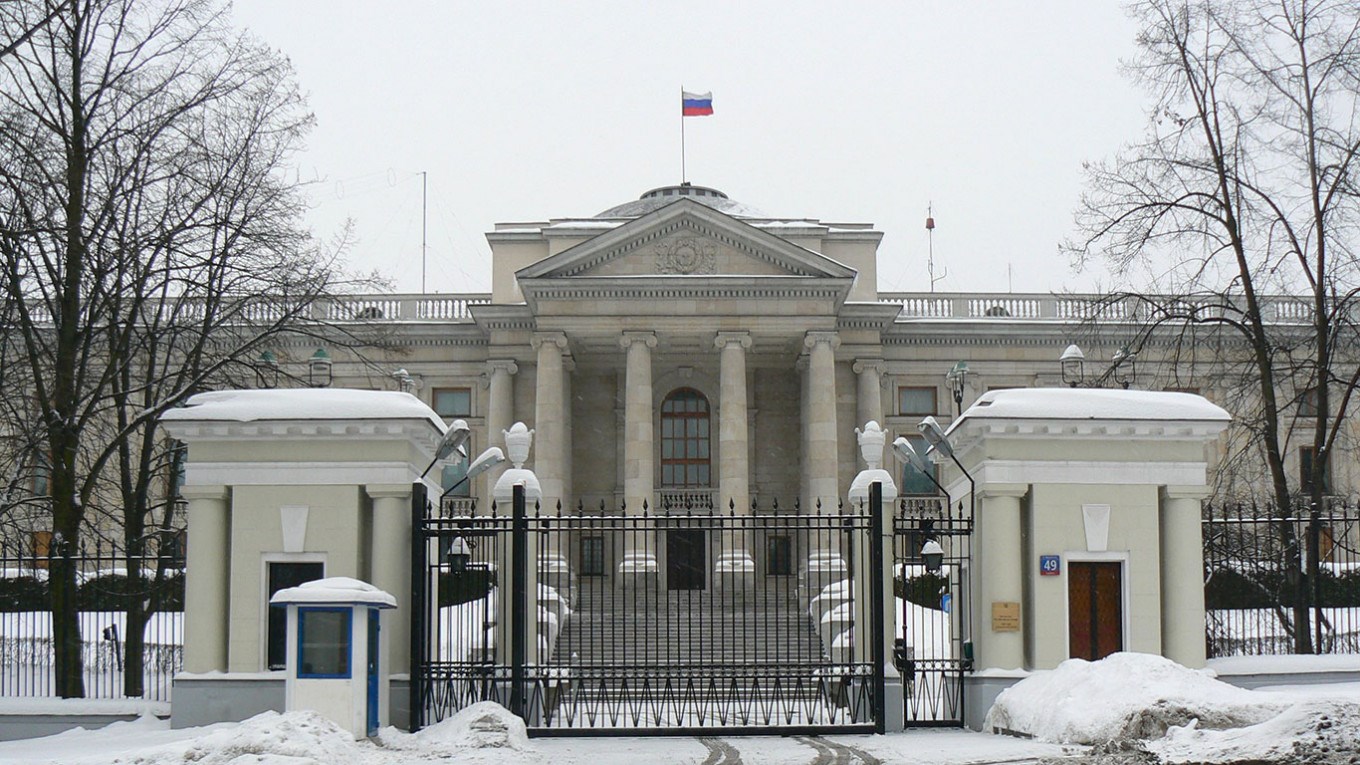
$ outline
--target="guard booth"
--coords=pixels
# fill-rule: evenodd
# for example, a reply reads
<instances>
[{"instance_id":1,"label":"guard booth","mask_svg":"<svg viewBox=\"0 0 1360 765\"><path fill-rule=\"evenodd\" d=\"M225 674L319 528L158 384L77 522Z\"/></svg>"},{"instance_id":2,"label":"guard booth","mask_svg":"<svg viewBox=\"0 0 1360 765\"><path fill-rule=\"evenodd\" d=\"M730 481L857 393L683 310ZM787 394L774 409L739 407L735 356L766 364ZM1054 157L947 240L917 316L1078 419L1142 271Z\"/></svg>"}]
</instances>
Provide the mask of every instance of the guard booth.
<instances>
[{"instance_id":1,"label":"guard booth","mask_svg":"<svg viewBox=\"0 0 1360 765\"><path fill-rule=\"evenodd\" d=\"M388 681L390 670L382 661L381 610L396 608L395 597L361 581L341 576L308 582L276 592L270 602L272 607L287 609L287 651L285 689L285 710L314 710L351 732L356 739L375 735L388 721Z\"/></svg>"}]
</instances>

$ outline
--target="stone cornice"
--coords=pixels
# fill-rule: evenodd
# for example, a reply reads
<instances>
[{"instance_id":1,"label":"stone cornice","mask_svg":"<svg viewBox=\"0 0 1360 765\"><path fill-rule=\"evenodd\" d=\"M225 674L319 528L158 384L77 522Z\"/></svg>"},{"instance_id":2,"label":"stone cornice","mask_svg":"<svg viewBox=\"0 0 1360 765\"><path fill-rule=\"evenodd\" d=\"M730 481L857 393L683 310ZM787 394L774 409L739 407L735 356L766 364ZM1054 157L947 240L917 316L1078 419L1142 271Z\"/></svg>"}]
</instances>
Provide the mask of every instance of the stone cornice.
<instances>
[{"instance_id":1,"label":"stone cornice","mask_svg":"<svg viewBox=\"0 0 1360 765\"><path fill-rule=\"evenodd\" d=\"M1136 439L1163 442L1206 442L1214 439L1228 427L1228 421L1212 420L1166 420L1144 419L1135 420L1093 419L1004 418L990 419L969 415L956 427L951 428L949 434L956 451L961 455L978 446L984 440L1098 441L1105 442L1115 439L1122 441Z\"/></svg>"},{"instance_id":2,"label":"stone cornice","mask_svg":"<svg viewBox=\"0 0 1360 765\"><path fill-rule=\"evenodd\" d=\"M530 330L534 328L535 316L527 304L482 304L469 307L469 311L472 315L476 325L486 331L499 330Z\"/></svg>"},{"instance_id":3,"label":"stone cornice","mask_svg":"<svg viewBox=\"0 0 1360 765\"><path fill-rule=\"evenodd\" d=\"M210 441L254 441L265 439L276 441L314 441L342 438L345 442L408 440L423 450L432 454L442 435L430 421L410 419L368 419L354 420L336 419L332 420L257 420L244 422L220 420L185 420L163 421L162 426L172 437L187 443Z\"/></svg>"},{"instance_id":4,"label":"stone cornice","mask_svg":"<svg viewBox=\"0 0 1360 765\"><path fill-rule=\"evenodd\" d=\"M537 310L539 303L546 301L611 301L638 300L652 302L677 299L730 300L746 302L765 300L827 300L839 307L851 288L852 279L755 275L725 276L663 276L578 277L574 278L545 278L521 281L520 286L531 309Z\"/></svg>"}]
</instances>

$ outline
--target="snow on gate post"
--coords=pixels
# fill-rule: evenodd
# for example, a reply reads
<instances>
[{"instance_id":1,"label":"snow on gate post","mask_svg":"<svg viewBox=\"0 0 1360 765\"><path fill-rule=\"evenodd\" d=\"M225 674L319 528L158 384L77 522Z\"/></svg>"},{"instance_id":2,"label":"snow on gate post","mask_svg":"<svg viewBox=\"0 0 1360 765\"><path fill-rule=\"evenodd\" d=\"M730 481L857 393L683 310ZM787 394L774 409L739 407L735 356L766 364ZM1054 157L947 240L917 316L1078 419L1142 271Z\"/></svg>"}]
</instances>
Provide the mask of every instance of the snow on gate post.
<instances>
[{"instance_id":1,"label":"snow on gate post","mask_svg":"<svg viewBox=\"0 0 1360 765\"><path fill-rule=\"evenodd\" d=\"M1159 654L1192 668L1204 666L1204 615L1200 500L1207 492L1208 447L1230 424L1227 412L1195 394L1161 392L1050 388L998 390L984 394L947 431L960 467L975 479L977 495L973 557L971 619L976 672L965 677L965 723L977 728L998 693L1029 671L1051 669L1070 657L1094 659L1122 650ZM946 467L945 485L951 497L967 493L968 477L951 462L939 460Z\"/></svg>"}]
</instances>

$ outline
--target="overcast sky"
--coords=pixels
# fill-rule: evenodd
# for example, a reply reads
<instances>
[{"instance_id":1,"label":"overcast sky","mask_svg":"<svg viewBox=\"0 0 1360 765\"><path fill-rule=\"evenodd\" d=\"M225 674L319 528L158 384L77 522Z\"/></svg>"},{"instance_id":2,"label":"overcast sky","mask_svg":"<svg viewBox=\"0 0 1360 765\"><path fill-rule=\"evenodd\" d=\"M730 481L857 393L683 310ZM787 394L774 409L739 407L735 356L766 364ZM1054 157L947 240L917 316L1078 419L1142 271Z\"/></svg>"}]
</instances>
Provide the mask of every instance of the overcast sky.
<instances>
[{"instance_id":1,"label":"overcast sky","mask_svg":"<svg viewBox=\"0 0 1360 765\"><path fill-rule=\"evenodd\" d=\"M396 0L235 0L235 21L290 57L318 122L299 164L299 176L313 183L311 224L322 237L351 217L359 240L348 257L351 267L387 273L397 291L420 291L421 177L428 172L428 290L442 292L490 290L489 250L483 234L498 222L589 216L681 178L679 89L713 92L715 116L686 119L688 179L773 215L873 223L886 234L880 249L880 290L928 291L926 205L934 205L934 252L941 291L1047 291L1090 288L1105 281L1103 273L1072 274L1056 243L1072 233L1072 214L1081 189L1081 162L1107 156L1140 134L1148 99L1118 69L1132 55L1135 30L1117 3L1106 0L839 3L783 2L445 2Z\"/></svg>"}]
</instances>

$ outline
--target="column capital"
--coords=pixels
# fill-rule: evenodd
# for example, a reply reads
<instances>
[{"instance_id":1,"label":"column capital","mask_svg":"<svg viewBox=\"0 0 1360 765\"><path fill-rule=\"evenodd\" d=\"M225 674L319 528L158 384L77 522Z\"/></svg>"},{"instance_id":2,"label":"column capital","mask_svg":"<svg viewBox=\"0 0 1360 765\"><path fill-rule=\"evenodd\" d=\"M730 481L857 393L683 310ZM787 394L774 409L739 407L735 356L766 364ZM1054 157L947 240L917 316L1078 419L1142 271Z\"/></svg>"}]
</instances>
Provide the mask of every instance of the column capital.
<instances>
[{"instance_id":1,"label":"column capital","mask_svg":"<svg viewBox=\"0 0 1360 765\"><path fill-rule=\"evenodd\" d=\"M651 331L638 331L628 330L621 333L619 342L621 347L625 349L636 343L641 343L645 344L647 348L651 349L657 347L657 341L655 333Z\"/></svg>"},{"instance_id":2,"label":"column capital","mask_svg":"<svg viewBox=\"0 0 1360 765\"><path fill-rule=\"evenodd\" d=\"M884 360L879 357L874 359L856 359L851 367L856 374L875 373L882 375L886 366Z\"/></svg>"},{"instance_id":3,"label":"column capital","mask_svg":"<svg viewBox=\"0 0 1360 765\"><path fill-rule=\"evenodd\" d=\"M563 369L566 373L574 372L576 368L576 363L574 357L570 354L564 354L562 359Z\"/></svg>"},{"instance_id":4,"label":"column capital","mask_svg":"<svg viewBox=\"0 0 1360 765\"><path fill-rule=\"evenodd\" d=\"M1029 492L1030 486L1026 484L989 484L978 488L977 493L978 499L1001 498L1022 498Z\"/></svg>"},{"instance_id":5,"label":"column capital","mask_svg":"<svg viewBox=\"0 0 1360 765\"><path fill-rule=\"evenodd\" d=\"M517 362L512 359L491 359L486 362L487 371L492 373L499 372L504 372L510 375L514 375L518 373L519 369Z\"/></svg>"},{"instance_id":6,"label":"column capital","mask_svg":"<svg viewBox=\"0 0 1360 765\"><path fill-rule=\"evenodd\" d=\"M720 350L731 344L737 344L744 350L750 350L752 343L750 333L745 331L721 331L716 333L714 344L716 348Z\"/></svg>"},{"instance_id":7,"label":"column capital","mask_svg":"<svg viewBox=\"0 0 1360 765\"><path fill-rule=\"evenodd\" d=\"M184 485L179 488L181 498L188 501L201 500L215 500L224 501L229 499L230 493L229 486L215 484L213 485Z\"/></svg>"},{"instance_id":8,"label":"column capital","mask_svg":"<svg viewBox=\"0 0 1360 765\"><path fill-rule=\"evenodd\" d=\"M826 343L833 350L840 346L841 342L837 332L833 331L808 331L805 336L804 343L804 347L810 350L814 348L817 344Z\"/></svg>"},{"instance_id":9,"label":"column capital","mask_svg":"<svg viewBox=\"0 0 1360 765\"><path fill-rule=\"evenodd\" d=\"M412 492L412 484L366 484L364 487L365 492L371 499L394 498L409 499Z\"/></svg>"},{"instance_id":10,"label":"column capital","mask_svg":"<svg viewBox=\"0 0 1360 765\"><path fill-rule=\"evenodd\" d=\"M1207 497L1210 493L1210 488L1206 486L1174 485L1160 487L1160 493L1162 498L1166 500L1191 500L1200 501Z\"/></svg>"},{"instance_id":11,"label":"column capital","mask_svg":"<svg viewBox=\"0 0 1360 765\"><path fill-rule=\"evenodd\" d=\"M568 347L568 341L564 332L534 332L531 337L531 345L535 350L539 350L543 345L547 344L556 345L559 349L566 350Z\"/></svg>"}]
</instances>

